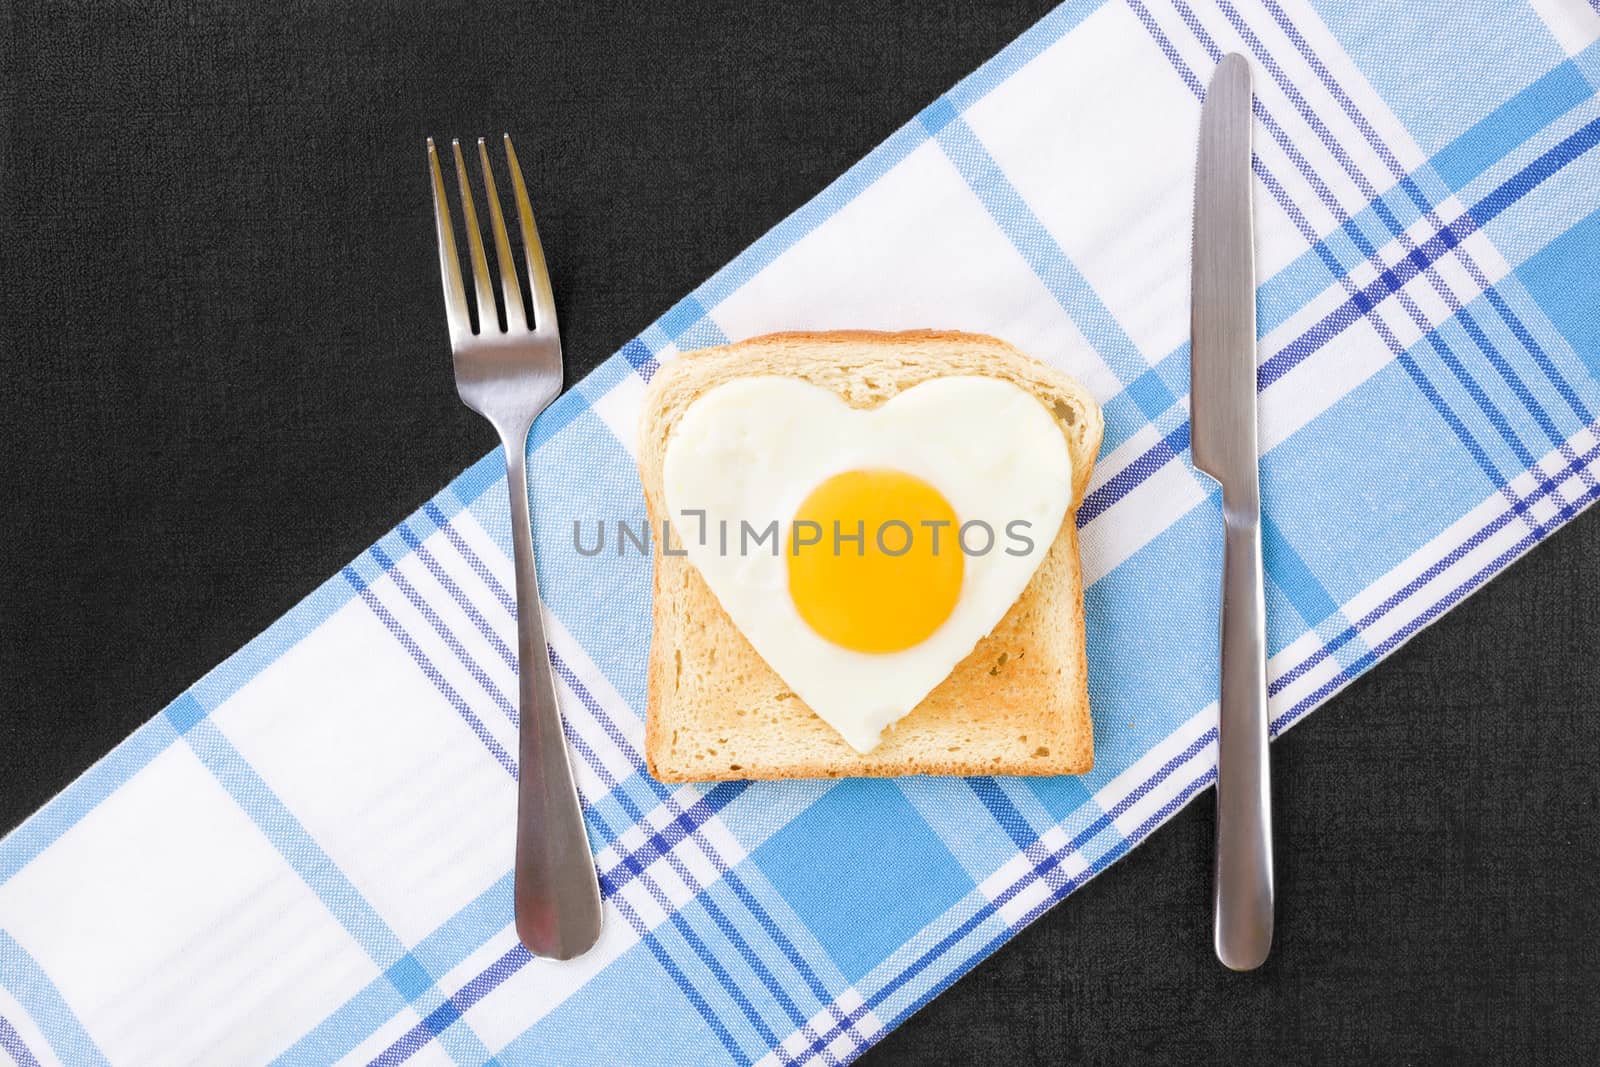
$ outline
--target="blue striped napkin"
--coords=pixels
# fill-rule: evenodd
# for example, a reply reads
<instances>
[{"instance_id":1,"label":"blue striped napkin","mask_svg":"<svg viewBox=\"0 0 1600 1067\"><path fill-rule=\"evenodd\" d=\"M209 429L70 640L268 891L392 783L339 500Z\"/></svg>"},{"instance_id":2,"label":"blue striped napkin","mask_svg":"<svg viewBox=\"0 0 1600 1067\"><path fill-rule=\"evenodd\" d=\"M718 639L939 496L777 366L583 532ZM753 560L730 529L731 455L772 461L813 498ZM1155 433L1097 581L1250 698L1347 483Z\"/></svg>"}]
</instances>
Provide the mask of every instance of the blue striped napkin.
<instances>
[{"instance_id":1,"label":"blue striped napkin","mask_svg":"<svg viewBox=\"0 0 1600 1067\"><path fill-rule=\"evenodd\" d=\"M1214 779L1218 493L1189 466L1186 416L1188 227L1199 96L1221 53L1243 51L1255 68L1261 408L1273 730L1285 730L1600 494L1600 13L1573 0L1487 5L1073 0L1064 4L658 320L540 419L529 452L553 651L608 914L597 950L569 964L530 960L510 929L514 632L502 461L488 456L177 700L0 844L0 1047L17 1063L841 1063L851 1059L1038 915L1134 846ZM1108 439L1081 519L1098 766L1084 778L865 780L663 787L640 761L651 573L637 554L583 558L572 547L573 518L643 520L631 432L644 382L677 352L781 327L958 327L995 333L1081 377L1105 403Z\"/></svg>"}]
</instances>

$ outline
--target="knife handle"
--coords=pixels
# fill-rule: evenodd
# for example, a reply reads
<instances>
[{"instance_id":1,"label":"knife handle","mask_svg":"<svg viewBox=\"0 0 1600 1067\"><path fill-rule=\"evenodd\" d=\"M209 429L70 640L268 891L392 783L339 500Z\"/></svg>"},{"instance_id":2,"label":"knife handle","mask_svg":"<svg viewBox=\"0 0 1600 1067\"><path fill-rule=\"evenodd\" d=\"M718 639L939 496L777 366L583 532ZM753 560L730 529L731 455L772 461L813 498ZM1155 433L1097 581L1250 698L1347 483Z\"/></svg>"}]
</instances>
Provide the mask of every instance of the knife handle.
<instances>
[{"instance_id":1,"label":"knife handle","mask_svg":"<svg viewBox=\"0 0 1600 1067\"><path fill-rule=\"evenodd\" d=\"M1244 508L1233 505L1224 492L1225 542L1222 596L1214 915L1215 949L1220 960L1232 970L1250 970L1260 965L1268 955L1273 935L1274 899L1265 652L1265 617L1259 501L1252 498Z\"/></svg>"}]
</instances>

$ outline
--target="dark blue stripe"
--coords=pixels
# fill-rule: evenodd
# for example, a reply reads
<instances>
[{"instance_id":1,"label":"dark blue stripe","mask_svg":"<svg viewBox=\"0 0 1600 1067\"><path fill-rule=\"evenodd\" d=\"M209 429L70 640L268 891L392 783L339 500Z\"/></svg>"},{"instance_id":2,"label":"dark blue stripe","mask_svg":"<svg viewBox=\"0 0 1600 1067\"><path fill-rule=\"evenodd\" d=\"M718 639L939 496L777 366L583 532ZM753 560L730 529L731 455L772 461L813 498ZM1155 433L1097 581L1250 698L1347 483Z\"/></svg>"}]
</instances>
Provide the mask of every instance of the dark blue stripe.
<instances>
[{"instance_id":1,"label":"dark blue stripe","mask_svg":"<svg viewBox=\"0 0 1600 1067\"><path fill-rule=\"evenodd\" d=\"M1565 442L1565 438L1529 388L1490 339L1474 317L1463 309L1457 317L1473 342L1539 426L1551 443L1559 446Z\"/></svg>"},{"instance_id":2,"label":"dark blue stripe","mask_svg":"<svg viewBox=\"0 0 1600 1067\"><path fill-rule=\"evenodd\" d=\"M623 357L645 381L649 381L660 368L659 362L646 344L640 339L633 339L619 351Z\"/></svg>"},{"instance_id":3,"label":"dark blue stripe","mask_svg":"<svg viewBox=\"0 0 1600 1067\"><path fill-rule=\"evenodd\" d=\"M519 670L516 654L488 621L477 606L427 548L421 538L404 523L398 529L402 538L432 576L464 612L477 630L490 644L503 661L514 673Z\"/></svg>"},{"instance_id":4,"label":"dark blue stripe","mask_svg":"<svg viewBox=\"0 0 1600 1067\"><path fill-rule=\"evenodd\" d=\"M1156 22L1141 0L1129 0L1130 7L1185 84L1197 98L1203 98L1205 89L1204 85L1183 60L1178 51Z\"/></svg>"},{"instance_id":5,"label":"dark blue stripe","mask_svg":"<svg viewBox=\"0 0 1600 1067\"><path fill-rule=\"evenodd\" d=\"M778 947L785 958L798 972L820 1004L829 1005L834 997L804 956L800 953L787 934L760 903L731 867L724 875L723 880Z\"/></svg>"},{"instance_id":6,"label":"dark blue stripe","mask_svg":"<svg viewBox=\"0 0 1600 1067\"><path fill-rule=\"evenodd\" d=\"M472 1007L533 959L527 949L519 943L513 946L497 960L492 963L481 973L465 985L451 998L463 1013Z\"/></svg>"},{"instance_id":7,"label":"dark blue stripe","mask_svg":"<svg viewBox=\"0 0 1600 1067\"><path fill-rule=\"evenodd\" d=\"M19 1033L4 1016L0 1016L0 1048L7 1052L19 1067L39 1067L39 1061L30 1050Z\"/></svg>"},{"instance_id":8,"label":"dark blue stripe","mask_svg":"<svg viewBox=\"0 0 1600 1067\"><path fill-rule=\"evenodd\" d=\"M374 594L353 567L347 565L341 572L379 620L400 643L424 674L484 745L499 764L514 780L517 773L516 763L488 730L469 705L454 689L428 658L417 643Z\"/></svg>"},{"instance_id":9,"label":"dark blue stripe","mask_svg":"<svg viewBox=\"0 0 1600 1067\"><path fill-rule=\"evenodd\" d=\"M666 801L672 794L672 790L648 775L644 758L603 705L582 682L568 663L552 648L550 653L553 669L580 701L603 730L610 741L617 746L635 770L643 774L643 779L659 799Z\"/></svg>"},{"instance_id":10,"label":"dark blue stripe","mask_svg":"<svg viewBox=\"0 0 1600 1067\"><path fill-rule=\"evenodd\" d=\"M1552 381L1570 410L1585 424L1594 421L1593 415L1564 376L1559 371L1528 328L1514 312L1497 288L1492 286L1484 288L1484 295L1500 317L1547 377Z\"/></svg>"},{"instance_id":11,"label":"dark blue stripe","mask_svg":"<svg viewBox=\"0 0 1600 1067\"><path fill-rule=\"evenodd\" d=\"M1523 468L1533 468L1537 459L1523 442L1504 414L1488 395L1478 380L1464 366L1443 339L1439 326L1428 330L1424 338L1436 355L1466 392L1475 405L1508 446ZM1558 443L1561 439L1558 434L1555 438ZM1490 482L1498 480L1497 475Z\"/></svg>"},{"instance_id":12,"label":"dark blue stripe","mask_svg":"<svg viewBox=\"0 0 1600 1067\"><path fill-rule=\"evenodd\" d=\"M725 1024L678 966L654 932L643 933L642 939L663 969L673 980L730 1054L735 1063L745 1065L753 1063L755 1059L740 1047Z\"/></svg>"},{"instance_id":13,"label":"dark blue stripe","mask_svg":"<svg viewBox=\"0 0 1600 1067\"><path fill-rule=\"evenodd\" d=\"M1351 624L1330 640L1321 644L1303 661L1278 676L1269 682L1268 691L1269 696L1275 696L1317 664L1360 635L1360 624ZM1513 514L1507 510L1498 522L1504 523L1511 520Z\"/></svg>"},{"instance_id":14,"label":"dark blue stripe","mask_svg":"<svg viewBox=\"0 0 1600 1067\"><path fill-rule=\"evenodd\" d=\"M1456 435L1489 479L1490 484L1504 488L1510 480L1505 477L1439 393L1415 359L1407 351L1396 356L1397 361ZM1428 332L1425 339L1470 394L1481 410L1506 440L1520 462L1537 480L1547 481L1533 457L1477 383L1464 369L1439 336L1439 326Z\"/></svg>"},{"instance_id":15,"label":"dark blue stripe","mask_svg":"<svg viewBox=\"0 0 1600 1067\"><path fill-rule=\"evenodd\" d=\"M1456 315L1472 341L1534 419L1559 454L1568 459L1574 454L1566 438L1526 384L1486 334L1473 315L1463 309ZM1558 390L1565 386L1571 389L1547 359L1543 363L1550 368L1546 375ZM1447 350L1436 329L1429 332L1430 342L1442 358L1446 358ZM1452 352L1446 362L1460 380L1465 372L1455 360ZM1520 438L1508 437L1520 458L1526 450L1521 448ZM1587 485L1594 483L1587 469L1580 471L1580 478ZM1530 455L1524 461L1524 466L1537 468L1537 459ZM1557 489L1554 496L1559 503L1565 501ZM1508 322L1515 321L1520 325L1514 314ZM1492 289L1486 288L1485 293L1492 293Z\"/></svg>"},{"instance_id":16,"label":"dark blue stripe","mask_svg":"<svg viewBox=\"0 0 1600 1067\"><path fill-rule=\"evenodd\" d=\"M744 961L794 1024L804 1029L808 1028L808 1015L800 1010L784 986L754 951L747 940L736 926L716 904L708 892L703 892L696 897L726 941L731 943ZM778 1049L778 1055L787 1062L792 1062L784 1051ZM770 1040L776 1043L778 1039L774 1036Z\"/></svg>"},{"instance_id":17,"label":"dark blue stripe","mask_svg":"<svg viewBox=\"0 0 1600 1067\"><path fill-rule=\"evenodd\" d=\"M420 595L385 552L377 544L367 550L408 602L418 611L468 673L486 693L513 725L520 723L517 708L479 665L427 600Z\"/></svg>"},{"instance_id":18,"label":"dark blue stripe","mask_svg":"<svg viewBox=\"0 0 1600 1067\"><path fill-rule=\"evenodd\" d=\"M1077 521L1080 528L1107 510L1155 472L1180 455L1189 447L1190 435L1189 423L1185 421L1131 463L1086 496L1078 512Z\"/></svg>"},{"instance_id":19,"label":"dark blue stripe","mask_svg":"<svg viewBox=\"0 0 1600 1067\"><path fill-rule=\"evenodd\" d=\"M1487 224L1533 189L1600 142L1600 117L1589 122L1548 150L1477 203L1470 212L1479 227Z\"/></svg>"},{"instance_id":20,"label":"dark blue stripe","mask_svg":"<svg viewBox=\"0 0 1600 1067\"><path fill-rule=\"evenodd\" d=\"M515 617L518 611L515 600L493 572L476 554L439 508L431 502L424 505L424 512L445 535L450 544L461 554L475 574L508 613Z\"/></svg>"},{"instance_id":21,"label":"dark blue stripe","mask_svg":"<svg viewBox=\"0 0 1600 1067\"><path fill-rule=\"evenodd\" d=\"M370 1062L370 1067L396 1067L440 1035L498 984L534 958L519 942L486 969L483 974L497 974L500 978L490 985L471 983L443 1002Z\"/></svg>"},{"instance_id":22,"label":"dark blue stripe","mask_svg":"<svg viewBox=\"0 0 1600 1067\"><path fill-rule=\"evenodd\" d=\"M1365 287L1352 291L1346 301L1263 363L1258 370L1258 388L1265 389L1368 313L1479 227L1469 211L1388 268Z\"/></svg>"},{"instance_id":23,"label":"dark blue stripe","mask_svg":"<svg viewBox=\"0 0 1600 1067\"><path fill-rule=\"evenodd\" d=\"M669 921L745 1016L768 1047L774 1049L785 1063L793 1063L792 1059L779 1048L779 1040L737 983L679 910L663 903L663 907L667 909ZM696 897L703 905L709 900L701 890Z\"/></svg>"},{"instance_id":24,"label":"dark blue stripe","mask_svg":"<svg viewBox=\"0 0 1600 1067\"><path fill-rule=\"evenodd\" d=\"M966 784L1020 850L1025 850L1036 844L1041 836L1015 806L992 776L965 778Z\"/></svg>"}]
</instances>

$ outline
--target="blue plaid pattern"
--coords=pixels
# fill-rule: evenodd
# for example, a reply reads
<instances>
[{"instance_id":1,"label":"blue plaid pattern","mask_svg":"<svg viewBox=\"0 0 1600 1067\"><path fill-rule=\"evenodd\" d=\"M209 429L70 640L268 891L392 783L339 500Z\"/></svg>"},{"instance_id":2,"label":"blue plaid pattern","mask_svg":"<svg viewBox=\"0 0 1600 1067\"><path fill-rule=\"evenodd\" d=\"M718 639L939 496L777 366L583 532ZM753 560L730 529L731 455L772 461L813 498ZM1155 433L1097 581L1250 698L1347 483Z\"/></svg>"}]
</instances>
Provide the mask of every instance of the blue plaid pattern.
<instances>
[{"instance_id":1,"label":"blue plaid pattern","mask_svg":"<svg viewBox=\"0 0 1600 1067\"><path fill-rule=\"evenodd\" d=\"M488 455L180 698L0 843L0 1049L16 1063L845 1063L1151 832L1214 780L1219 496L1188 462L1186 290L1190 147L1205 79L1224 51L1243 51L1255 68L1262 421L1273 733L1288 728L1600 495L1600 7L1564 0L1486 5L1378 5L1339 1L1068 0L647 329L539 419L529 451L553 658L608 913L601 945L572 964L531 960L510 929L516 668L503 465ZM1108 440L1081 515L1097 769L1079 779L923 779L662 786L646 774L642 754L650 564L634 556L582 558L570 547L573 518L643 520L630 440L643 383L678 352L769 329L820 326L961 326L996 332L1079 375L1105 403Z\"/></svg>"}]
</instances>

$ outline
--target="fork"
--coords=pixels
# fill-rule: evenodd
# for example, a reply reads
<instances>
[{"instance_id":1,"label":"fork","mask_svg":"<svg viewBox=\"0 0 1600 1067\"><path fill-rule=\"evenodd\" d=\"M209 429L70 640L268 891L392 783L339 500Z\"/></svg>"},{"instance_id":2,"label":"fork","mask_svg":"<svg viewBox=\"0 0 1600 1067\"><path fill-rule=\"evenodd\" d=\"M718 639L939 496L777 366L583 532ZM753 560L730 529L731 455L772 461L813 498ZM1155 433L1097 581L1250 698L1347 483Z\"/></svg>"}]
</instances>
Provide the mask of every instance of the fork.
<instances>
[{"instance_id":1,"label":"fork","mask_svg":"<svg viewBox=\"0 0 1600 1067\"><path fill-rule=\"evenodd\" d=\"M514 919L519 939L533 955L564 960L584 954L599 937L602 913L599 887L567 751L547 645L536 571L526 467L526 442L535 418L562 392L563 368L554 302L546 264L516 152L507 133L504 144L525 252L533 316L527 316L485 140L480 137L477 144L496 255L507 328L501 329L476 211L459 140L451 140L473 276L479 328L473 331L438 155L432 137L427 142L443 287L457 389L464 404L490 421L500 437L507 462L518 627L519 721L518 798L514 870Z\"/></svg>"}]
</instances>

